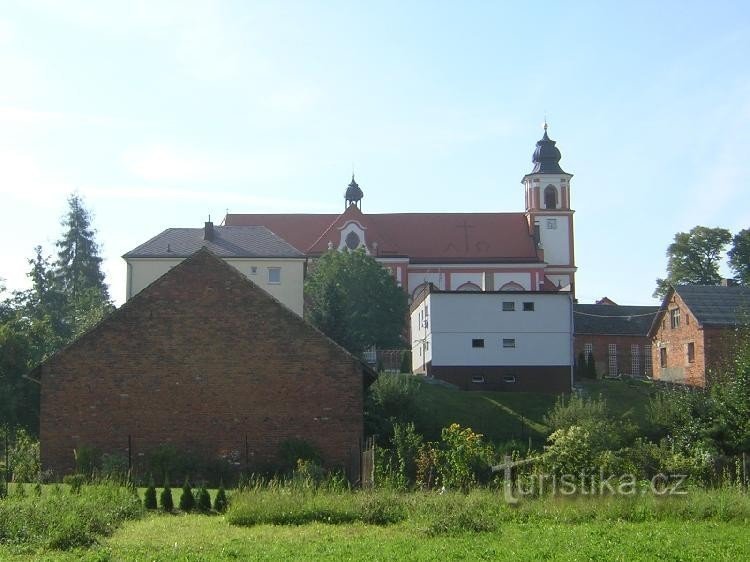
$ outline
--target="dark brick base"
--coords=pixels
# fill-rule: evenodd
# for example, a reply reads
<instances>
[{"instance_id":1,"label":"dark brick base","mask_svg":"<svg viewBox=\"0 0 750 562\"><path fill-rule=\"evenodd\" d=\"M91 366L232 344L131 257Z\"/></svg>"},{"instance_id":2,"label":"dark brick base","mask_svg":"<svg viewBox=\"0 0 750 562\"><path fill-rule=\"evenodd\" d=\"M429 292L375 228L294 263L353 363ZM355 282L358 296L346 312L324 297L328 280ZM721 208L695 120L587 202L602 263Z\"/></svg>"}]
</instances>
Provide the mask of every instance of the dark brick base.
<instances>
[{"instance_id":1,"label":"dark brick base","mask_svg":"<svg viewBox=\"0 0 750 562\"><path fill-rule=\"evenodd\" d=\"M436 378L455 385L464 390L479 390L548 393L552 394L567 393L571 392L571 366L554 366L540 367L518 366L434 366L428 363L427 372ZM484 382L472 382L473 377L484 376ZM515 377L515 382L507 382L505 377Z\"/></svg>"}]
</instances>

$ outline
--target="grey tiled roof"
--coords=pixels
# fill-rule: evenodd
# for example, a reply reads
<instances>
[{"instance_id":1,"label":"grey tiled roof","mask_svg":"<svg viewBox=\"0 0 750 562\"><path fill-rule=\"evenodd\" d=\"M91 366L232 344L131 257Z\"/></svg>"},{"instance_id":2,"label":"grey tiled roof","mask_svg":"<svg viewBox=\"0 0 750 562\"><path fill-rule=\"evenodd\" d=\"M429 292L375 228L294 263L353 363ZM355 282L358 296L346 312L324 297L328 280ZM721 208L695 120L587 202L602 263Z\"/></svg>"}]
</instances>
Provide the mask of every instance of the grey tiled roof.
<instances>
[{"instance_id":1,"label":"grey tiled roof","mask_svg":"<svg viewBox=\"0 0 750 562\"><path fill-rule=\"evenodd\" d=\"M204 246L219 257L272 258L304 258L304 254L265 227L261 226L213 226L214 236L212 241L204 240L204 228L170 228L125 254L123 258L145 257L150 258L188 257Z\"/></svg>"},{"instance_id":2,"label":"grey tiled roof","mask_svg":"<svg viewBox=\"0 0 750 562\"><path fill-rule=\"evenodd\" d=\"M747 325L750 321L750 288L739 286L730 286L680 285L673 288L682 299L701 325L726 326Z\"/></svg>"},{"instance_id":3,"label":"grey tiled roof","mask_svg":"<svg viewBox=\"0 0 750 562\"><path fill-rule=\"evenodd\" d=\"M623 335L646 336L653 320L659 310L659 306L629 306L598 304L575 304L574 309L574 334L609 335Z\"/></svg>"}]
</instances>

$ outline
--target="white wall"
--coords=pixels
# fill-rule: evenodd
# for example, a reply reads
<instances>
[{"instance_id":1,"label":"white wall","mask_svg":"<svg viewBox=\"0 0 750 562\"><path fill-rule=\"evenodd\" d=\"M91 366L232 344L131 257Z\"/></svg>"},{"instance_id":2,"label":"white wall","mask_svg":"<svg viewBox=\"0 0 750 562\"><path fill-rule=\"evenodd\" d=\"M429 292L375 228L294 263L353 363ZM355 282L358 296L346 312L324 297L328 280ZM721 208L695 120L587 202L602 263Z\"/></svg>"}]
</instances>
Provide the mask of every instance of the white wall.
<instances>
[{"instance_id":1,"label":"white wall","mask_svg":"<svg viewBox=\"0 0 750 562\"><path fill-rule=\"evenodd\" d=\"M429 296L411 313L411 330L410 330L412 341L412 372L423 372L424 365L432 360L432 356L431 333L429 327L431 324L429 301Z\"/></svg>"},{"instance_id":2,"label":"white wall","mask_svg":"<svg viewBox=\"0 0 750 562\"><path fill-rule=\"evenodd\" d=\"M506 284L510 282L514 282L522 286L526 290L535 290L536 288L531 286L531 273L506 273L498 272L494 274L494 290L500 290Z\"/></svg>"},{"instance_id":3,"label":"white wall","mask_svg":"<svg viewBox=\"0 0 750 562\"><path fill-rule=\"evenodd\" d=\"M429 306L429 326L424 335L415 331L415 318L412 314L413 348L417 339L427 339L430 343L429 358L434 366L478 366L483 365L504 366L555 366L572 364L572 302L569 293L432 293L425 299L424 306ZM515 302L515 312L504 312L502 308L503 301ZM516 348L503 348L503 338L512 338L516 340ZM472 348L472 339L485 339L484 348ZM534 311L523 311L523 302L534 302Z\"/></svg>"},{"instance_id":4,"label":"white wall","mask_svg":"<svg viewBox=\"0 0 750 562\"><path fill-rule=\"evenodd\" d=\"M566 265L570 263L570 243L569 220L568 216L562 215L549 215L537 214L534 219L539 222L541 242L544 250L544 258L547 263L553 265ZM557 228L553 229L549 228L547 222L549 218L556 221Z\"/></svg>"},{"instance_id":5,"label":"white wall","mask_svg":"<svg viewBox=\"0 0 750 562\"><path fill-rule=\"evenodd\" d=\"M304 259L269 259L231 258L225 260L231 265L235 267L249 279L284 304L298 315L303 316L303 287ZM159 258L130 258L126 260L128 264L128 278L126 300L132 297L183 260L184 258L163 259ZM268 268L281 267L281 282L277 284L269 283ZM251 272L254 266L256 268L255 273Z\"/></svg>"},{"instance_id":6,"label":"white wall","mask_svg":"<svg viewBox=\"0 0 750 562\"><path fill-rule=\"evenodd\" d=\"M451 273L450 280L451 287L449 288L452 290L456 290L462 285L466 283L472 283L476 285L481 288L483 284L482 273Z\"/></svg>"}]
</instances>

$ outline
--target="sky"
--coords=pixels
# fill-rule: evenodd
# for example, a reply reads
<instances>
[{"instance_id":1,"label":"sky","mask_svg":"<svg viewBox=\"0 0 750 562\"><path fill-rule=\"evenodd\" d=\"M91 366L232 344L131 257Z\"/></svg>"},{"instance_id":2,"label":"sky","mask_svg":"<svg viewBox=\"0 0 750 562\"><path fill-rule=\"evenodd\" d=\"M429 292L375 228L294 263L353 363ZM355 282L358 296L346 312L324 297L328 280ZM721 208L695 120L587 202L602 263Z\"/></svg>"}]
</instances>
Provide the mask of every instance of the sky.
<instances>
[{"instance_id":1,"label":"sky","mask_svg":"<svg viewBox=\"0 0 750 562\"><path fill-rule=\"evenodd\" d=\"M10 290L28 287L28 262L38 244L53 257L69 193L78 192L92 213L110 292L118 304L124 300L126 268L120 256L168 227L200 227L209 215L218 223L229 212L339 212L353 168L364 195L364 212L523 212L522 176L531 171L531 156L545 117L572 180L578 301L591 302L606 295L620 304L651 304L655 278L665 276L665 251L675 234L698 225L729 228L733 233L750 226L750 195L746 170L750 148L750 4L746 2L466 2L266 2L5 0L0 15L0 208L2 212L0 276Z\"/></svg>"}]
</instances>

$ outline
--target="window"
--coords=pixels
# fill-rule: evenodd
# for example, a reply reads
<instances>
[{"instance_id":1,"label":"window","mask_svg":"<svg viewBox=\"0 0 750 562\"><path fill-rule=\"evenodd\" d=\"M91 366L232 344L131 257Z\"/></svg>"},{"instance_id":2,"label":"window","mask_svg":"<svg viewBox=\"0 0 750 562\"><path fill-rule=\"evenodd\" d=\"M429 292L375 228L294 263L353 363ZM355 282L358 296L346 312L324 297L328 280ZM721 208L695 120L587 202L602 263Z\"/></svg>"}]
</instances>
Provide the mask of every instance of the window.
<instances>
[{"instance_id":1,"label":"window","mask_svg":"<svg viewBox=\"0 0 750 562\"><path fill-rule=\"evenodd\" d=\"M533 302L524 302L523 305L523 311L534 311L535 309L535 303Z\"/></svg>"},{"instance_id":2,"label":"window","mask_svg":"<svg viewBox=\"0 0 750 562\"><path fill-rule=\"evenodd\" d=\"M472 383L476 383L480 384L485 382L485 380L484 376L480 375L473 375L472 378Z\"/></svg>"},{"instance_id":3,"label":"window","mask_svg":"<svg viewBox=\"0 0 750 562\"><path fill-rule=\"evenodd\" d=\"M546 209L553 209L557 208L557 191L553 185L548 185L544 191L544 201Z\"/></svg>"},{"instance_id":4,"label":"window","mask_svg":"<svg viewBox=\"0 0 750 562\"><path fill-rule=\"evenodd\" d=\"M514 311L515 309L515 302L511 301L504 301L502 304L502 310L505 311Z\"/></svg>"},{"instance_id":5,"label":"window","mask_svg":"<svg viewBox=\"0 0 750 562\"><path fill-rule=\"evenodd\" d=\"M557 229L557 219L555 218L551 218L546 220L546 228L552 230Z\"/></svg>"},{"instance_id":6,"label":"window","mask_svg":"<svg viewBox=\"0 0 750 562\"><path fill-rule=\"evenodd\" d=\"M472 339L472 348L484 348L484 339Z\"/></svg>"},{"instance_id":7,"label":"window","mask_svg":"<svg viewBox=\"0 0 750 562\"><path fill-rule=\"evenodd\" d=\"M608 359L609 375L614 376L618 375L617 350L617 344L608 344Z\"/></svg>"},{"instance_id":8,"label":"window","mask_svg":"<svg viewBox=\"0 0 750 562\"><path fill-rule=\"evenodd\" d=\"M687 359L688 363L694 363L695 361L695 346L693 342L689 342L687 345Z\"/></svg>"},{"instance_id":9,"label":"window","mask_svg":"<svg viewBox=\"0 0 750 562\"><path fill-rule=\"evenodd\" d=\"M661 347L663 348L660 348L660 364L661 368L666 368L667 366L667 350L665 347Z\"/></svg>"},{"instance_id":10,"label":"window","mask_svg":"<svg viewBox=\"0 0 750 562\"><path fill-rule=\"evenodd\" d=\"M674 309L670 310L670 324L672 329L678 328L680 324L680 311L678 307Z\"/></svg>"},{"instance_id":11,"label":"window","mask_svg":"<svg viewBox=\"0 0 750 562\"><path fill-rule=\"evenodd\" d=\"M503 338L502 340L502 344L503 348L515 348L516 346L516 342L515 338Z\"/></svg>"},{"instance_id":12,"label":"window","mask_svg":"<svg viewBox=\"0 0 750 562\"><path fill-rule=\"evenodd\" d=\"M652 374L652 359L651 352L652 354L652 349L650 345L644 345L644 370L646 375L649 376Z\"/></svg>"},{"instance_id":13,"label":"window","mask_svg":"<svg viewBox=\"0 0 750 562\"><path fill-rule=\"evenodd\" d=\"M640 346L636 344L631 345L631 375L640 375Z\"/></svg>"},{"instance_id":14,"label":"window","mask_svg":"<svg viewBox=\"0 0 750 562\"><path fill-rule=\"evenodd\" d=\"M516 377L513 375L506 375L503 377L503 381L506 383L515 383L516 381Z\"/></svg>"},{"instance_id":15,"label":"window","mask_svg":"<svg viewBox=\"0 0 750 562\"><path fill-rule=\"evenodd\" d=\"M251 271L251 275L256 275L257 273L257 266L251 266L250 271Z\"/></svg>"},{"instance_id":16,"label":"window","mask_svg":"<svg viewBox=\"0 0 750 562\"><path fill-rule=\"evenodd\" d=\"M281 268L277 267L269 267L268 270L268 284L281 284Z\"/></svg>"},{"instance_id":17,"label":"window","mask_svg":"<svg viewBox=\"0 0 750 562\"><path fill-rule=\"evenodd\" d=\"M353 232L349 232L345 238L345 243L347 248L353 250L359 247L360 243L360 239L358 233L351 231Z\"/></svg>"},{"instance_id":18,"label":"window","mask_svg":"<svg viewBox=\"0 0 750 562\"><path fill-rule=\"evenodd\" d=\"M589 361L593 353L593 344L591 343L585 343L584 346L584 355L586 360Z\"/></svg>"}]
</instances>

